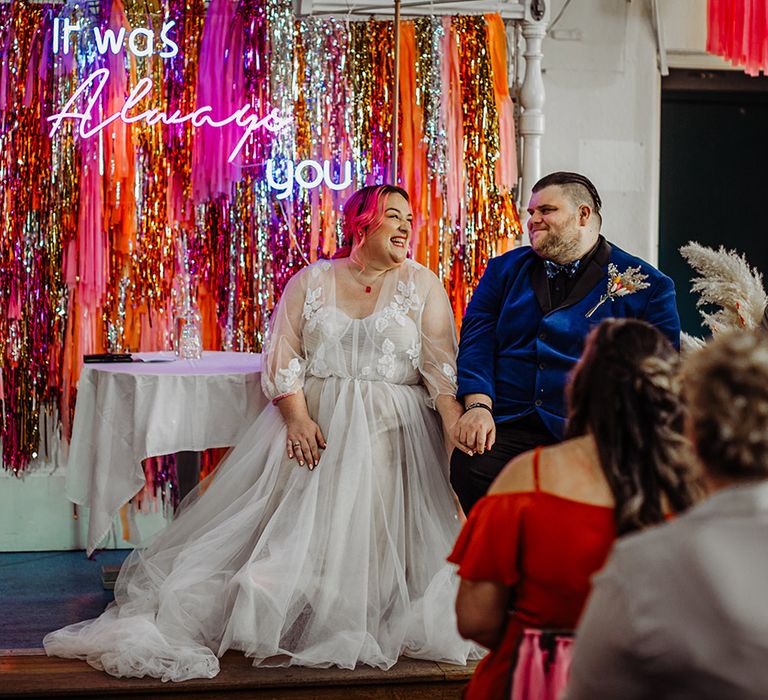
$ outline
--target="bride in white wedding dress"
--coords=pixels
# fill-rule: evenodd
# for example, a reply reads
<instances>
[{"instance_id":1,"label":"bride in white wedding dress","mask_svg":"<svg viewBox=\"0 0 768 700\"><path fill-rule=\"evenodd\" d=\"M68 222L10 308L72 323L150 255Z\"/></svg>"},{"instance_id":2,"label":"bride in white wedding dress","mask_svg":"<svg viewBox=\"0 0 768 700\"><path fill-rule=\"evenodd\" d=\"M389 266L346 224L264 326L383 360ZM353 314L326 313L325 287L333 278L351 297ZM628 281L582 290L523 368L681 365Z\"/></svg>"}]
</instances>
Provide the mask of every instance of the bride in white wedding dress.
<instances>
[{"instance_id":1,"label":"bride in white wedding dress","mask_svg":"<svg viewBox=\"0 0 768 700\"><path fill-rule=\"evenodd\" d=\"M363 187L345 205L345 233L355 241L349 257L315 263L292 277L274 314L264 356L263 389L272 401L218 469L183 502L175 519L146 549L133 551L123 566L115 587L115 600L100 617L49 633L43 641L48 655L79 658L115 676L151 676L175 681L218 674L218 658L228 649L240 649L260 666L296 665L353 667L360 663L389 669L401 655L464 664L477 648L458 637L453 606L456 584L453 567L444 561L459 530L440 418L447 433L463 410L455 399L455 338L452 309L436 275L407 258L411 213L405 192L391 186Z\"/></svg>"}]
</instances>

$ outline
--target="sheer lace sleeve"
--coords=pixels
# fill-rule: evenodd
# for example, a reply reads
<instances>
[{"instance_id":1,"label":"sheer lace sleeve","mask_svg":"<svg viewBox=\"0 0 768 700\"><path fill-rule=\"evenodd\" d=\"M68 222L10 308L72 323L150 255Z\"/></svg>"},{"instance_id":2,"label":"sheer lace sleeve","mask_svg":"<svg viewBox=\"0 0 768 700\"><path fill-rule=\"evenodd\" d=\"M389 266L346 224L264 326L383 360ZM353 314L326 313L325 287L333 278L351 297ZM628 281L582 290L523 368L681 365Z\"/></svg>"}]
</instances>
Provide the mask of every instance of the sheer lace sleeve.
<instances>
[{"instance_id":1,"label":"sheer lace sleeve","mask_svg":"<svg viewBox=\"0 0 768 700\"><path fill-rule=\"evenodd\" d=\"M300 273L288 281L280 300L272 315L268 332L264 345L261 381L263 390L267 398L275 402L281 398L299 392L303 386L306 363L302 339L303 315L305 302L304 275Z\"/></svg>"},{"instance_id":2,"label":"sheer lace sleeve","mask_svg":"<svg viewBox=\"0 0 768 700\"><path fill-rule=\"evenodd\" d=\"M422 274L427 278L427 290L421 318L421 351L419 361L419 369L429 394L430 404L433 408L437 397L442 394L455 396L457 388L456 366L457 344L453 311L446 293L439 280L434 274L425 269Z\"/></svg>"}]
</instances>

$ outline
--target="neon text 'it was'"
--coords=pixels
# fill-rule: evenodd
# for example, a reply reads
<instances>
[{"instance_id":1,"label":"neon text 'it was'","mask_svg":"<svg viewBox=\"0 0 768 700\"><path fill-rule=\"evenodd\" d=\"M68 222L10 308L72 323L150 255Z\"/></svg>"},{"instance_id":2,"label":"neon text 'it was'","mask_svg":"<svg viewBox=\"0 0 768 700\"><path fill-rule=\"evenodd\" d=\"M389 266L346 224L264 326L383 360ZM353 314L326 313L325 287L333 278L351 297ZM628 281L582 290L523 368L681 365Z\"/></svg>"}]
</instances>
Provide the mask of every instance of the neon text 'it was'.
<instances>
[{"instance_id":1,"label":"neon text 'it was'","mask_svg":"<svg viewBox=\"0 0 768 700\"><path fill-rule=\"evenodd\" d=\"M127 31L125 27L121 27L116 31L110 28L103 29L95 25L92 30L98 54L104 55L110 52L117 54L125 47L137 57L149 56L155 53L155 34L152 29L140 27ZM71 52L72 36L83 30L79 23L72 23L69 17L54 18L53 26L52 50L54 54L62 53L67 55ZM160 41L163 47L159 52L159 56L164 59L174 58L179 52L179 45L168 36L177 22L171 20L163 23L160 34Z\"/></svg>"}]
</instances>

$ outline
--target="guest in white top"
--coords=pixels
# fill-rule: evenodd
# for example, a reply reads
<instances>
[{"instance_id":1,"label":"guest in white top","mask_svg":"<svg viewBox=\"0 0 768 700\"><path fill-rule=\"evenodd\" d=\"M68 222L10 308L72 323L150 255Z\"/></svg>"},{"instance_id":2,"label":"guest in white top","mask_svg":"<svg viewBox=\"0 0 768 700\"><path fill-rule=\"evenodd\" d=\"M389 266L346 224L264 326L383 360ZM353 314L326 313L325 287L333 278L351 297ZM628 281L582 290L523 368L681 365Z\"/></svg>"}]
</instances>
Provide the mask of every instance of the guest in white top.
<instances>
[{"instance_id":1,"label":"guest in white top","mask_svg":"<svg viewBox=\"0 0 768 700\"><path fill-rule=\"evenodd\" d=\"M688 359L684 375L684 391L690 410L689 431L711 497L676 520L619 541L603 571L597 577L578 632L567 700L660 698L702 700L763 700L768 697L768 345L765 336L741 330L717 338Z\"/></svg>"}]
</instances>

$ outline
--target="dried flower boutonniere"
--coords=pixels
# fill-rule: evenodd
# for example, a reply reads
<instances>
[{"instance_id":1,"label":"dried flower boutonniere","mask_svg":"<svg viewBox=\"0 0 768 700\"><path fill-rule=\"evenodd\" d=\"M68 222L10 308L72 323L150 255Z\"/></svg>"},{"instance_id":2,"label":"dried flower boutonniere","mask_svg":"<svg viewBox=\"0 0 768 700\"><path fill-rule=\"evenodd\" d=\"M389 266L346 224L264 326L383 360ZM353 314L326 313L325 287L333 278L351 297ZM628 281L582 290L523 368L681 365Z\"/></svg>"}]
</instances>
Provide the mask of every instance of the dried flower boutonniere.
<instances>
[{"instance_id":1,"label":"dried flower boutonniere","mask_svg":"<svg viewBox=\"0 0 768 700\"><path fill-rule=\"evenodd\" d=\"M634 267L628 267L624 272L619 273L618 269L614 263L610 263L608 267L608 280L606 293L602 295L598 303L589 310L584 316L589 319L601 305L607 301L620 297L625 296L646 288L650 286L645 280L649 276L640 272L640 266Z\"/></svg>"}]
</instances>

